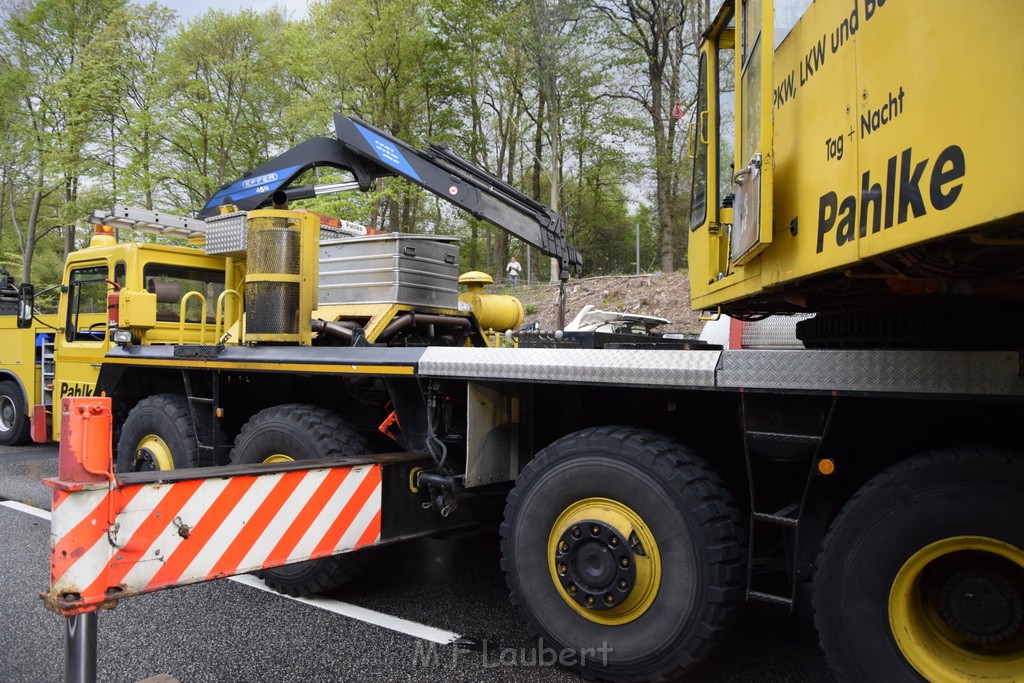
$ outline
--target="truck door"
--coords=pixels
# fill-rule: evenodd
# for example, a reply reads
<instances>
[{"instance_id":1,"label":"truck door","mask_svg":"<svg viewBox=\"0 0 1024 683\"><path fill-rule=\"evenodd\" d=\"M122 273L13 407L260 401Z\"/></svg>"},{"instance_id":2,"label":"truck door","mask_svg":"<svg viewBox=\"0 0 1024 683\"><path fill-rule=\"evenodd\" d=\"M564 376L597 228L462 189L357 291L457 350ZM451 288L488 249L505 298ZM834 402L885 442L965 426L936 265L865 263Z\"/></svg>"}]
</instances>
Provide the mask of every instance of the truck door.
<instances>
[{"instance_id":1,"label":"truck door","mask_svg":"<svg viewBox=\"0 0 1024 683\"><path fill-rule=\"evenodd\" d=\"M772 240L772 174L773 162L771 150L773 127L772 108L773 0L741 0L738 4L738 42L735 55L737 69L736 110L739 114L737 122L737 152L733 177L735 193L733 227L729 256L732 265L743 265L763 250Z\"/></svg>"},{"instance_id":2,"label":"truck door","mask_svg":"<svg viewBox=\"0 0 1024 683\"><path fill-rule=\"evenodd\" d=\"M94 392L101 360L109 348L107 296L112 289L111 280L123 286L126 268L124 262L118 262L111 273L110 265L105 261L77 263L69 269L66 279L67 293L63 296L59 313L61 330L55 336L55 354L56 364L53 396L55 404L65 396L91 396ZM53 419L54 438L59 438L59 419Z\"/></svg>"},{"instance_id":3,"label":"truck door","mask_svg":"<svg viewBox=\"0 0 1024 683\"><path fill-rule=\"evenodd\" d=\"M705 308L728 299L721 291L758 274L742 269L772 241L772 180L773 176L772 73L774 0L727 0L705 35L701 47L696 120L690 142L694 166L690 224L690 260L694 307Z\"/></svg>"}]
</instances>

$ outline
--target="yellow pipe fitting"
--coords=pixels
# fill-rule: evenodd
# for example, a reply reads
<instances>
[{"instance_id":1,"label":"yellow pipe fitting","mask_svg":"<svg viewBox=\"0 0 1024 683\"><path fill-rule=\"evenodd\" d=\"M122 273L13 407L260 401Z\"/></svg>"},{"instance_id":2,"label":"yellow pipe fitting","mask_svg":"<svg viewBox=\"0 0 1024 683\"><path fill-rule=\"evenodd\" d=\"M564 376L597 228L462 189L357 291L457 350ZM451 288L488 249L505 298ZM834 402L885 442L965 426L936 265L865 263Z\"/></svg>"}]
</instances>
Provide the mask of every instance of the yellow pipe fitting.
<instances>
[{"instance_id":1,"label":"yellow pipe fitting","mask_svg":"<svg viewBox=\"0 0 1024 683\"><path fill-rule=\"evenodd\" d=\"M482 330L493 330L499 332L518 328L522 323L525 316L524 307L518 298L510 295L497 295L484 292L484 285L493 284L493 278L486 273L479 271L470 271L459 277L459 284L466 285L467 291L459 296L460 303L468 304Z\"/></svg>"}]
</instances>

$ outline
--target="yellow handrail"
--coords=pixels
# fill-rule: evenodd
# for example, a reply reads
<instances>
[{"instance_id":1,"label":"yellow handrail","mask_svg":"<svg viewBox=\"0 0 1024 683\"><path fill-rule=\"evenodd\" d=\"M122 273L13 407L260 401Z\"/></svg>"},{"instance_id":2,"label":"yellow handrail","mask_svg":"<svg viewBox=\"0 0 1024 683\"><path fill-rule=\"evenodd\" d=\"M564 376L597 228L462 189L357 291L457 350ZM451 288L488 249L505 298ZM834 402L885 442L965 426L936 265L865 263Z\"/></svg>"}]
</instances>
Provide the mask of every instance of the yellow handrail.
<instances>
[{"instance_id":1,"label":"yellow handrail","mask_svg":"<svg viewBox=\"0 0 1024 683\"><path fill-rule=\"evenodd\" d=\"M201 302L201 306L200 323L201 323L199 344L205 343L206 315L206 299L199 291L190 291L183 296L180 303L179 322L179 337L178 344L184 344L184 331L186 304L193 297L198 297Z\"/></svg>"},{"instance_id":2,"label":"yellow handrail","mask_svg":"<svg viewBox=\"0 0 1024 683\"><path fill-rule=\"evenodd\" d=\"M220 342L222 331L222 324L226 329L227 325L224 316L225 299L229 294L237 297L240 312L243 305L243 299L241 294L238 290L230 289L225 289L218 297L216 305L216 311L215 344Z\"/></svg>"}]
</instances>

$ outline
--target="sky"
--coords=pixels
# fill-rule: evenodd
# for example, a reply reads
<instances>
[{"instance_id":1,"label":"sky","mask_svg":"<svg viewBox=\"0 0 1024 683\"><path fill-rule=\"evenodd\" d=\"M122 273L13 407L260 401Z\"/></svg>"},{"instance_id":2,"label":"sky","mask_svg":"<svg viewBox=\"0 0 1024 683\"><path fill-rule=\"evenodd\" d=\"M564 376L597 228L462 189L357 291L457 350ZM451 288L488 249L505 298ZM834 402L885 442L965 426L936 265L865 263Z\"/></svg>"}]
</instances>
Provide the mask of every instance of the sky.
<instances>
[{"instance_id":1,"label":"sky","mask_svg":"<svg viewBox=\"0 0 1024 683\"><path fill-rule=\"evenodd\" d=\"M208 10L216 8L226 11L235 11L246 8L251 8L259 12L268 9L273 5L282 7L294 18L303 18L306 14L306 10L309 0L157 0L160 4L175 10L183 21L202 14Z\"/></svg>"}]
</instances>

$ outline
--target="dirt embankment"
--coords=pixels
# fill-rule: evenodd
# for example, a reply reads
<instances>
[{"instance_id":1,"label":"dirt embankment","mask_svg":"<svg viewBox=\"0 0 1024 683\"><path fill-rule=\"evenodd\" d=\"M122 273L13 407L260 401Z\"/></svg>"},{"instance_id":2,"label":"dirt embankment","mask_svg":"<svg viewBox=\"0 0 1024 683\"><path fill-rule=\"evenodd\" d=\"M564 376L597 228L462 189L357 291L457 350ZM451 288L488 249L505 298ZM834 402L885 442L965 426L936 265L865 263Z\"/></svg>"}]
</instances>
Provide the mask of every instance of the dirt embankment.
<instances>
[{"instance_id":1,"label":"dirt embankment","mask_svg":"<svg viewBox=\"0 0 1024 683\"><path fill-rule=\"evenodd\" d=\"M699 333L702 324L690 307L690 290L686 270L672 273L659 273L636 275L603 276L570 280L566 285L566 322L570 322L585 305L593 304L597 309L665 318L672 322L656 328L657 332ZM526 310L525 323L539 322L542 329L556 329L558 286L549 284L520 285L518 287L494 286L487 289L492 292L513 294L521 300Z\"/></svg>"}]
</instances>

